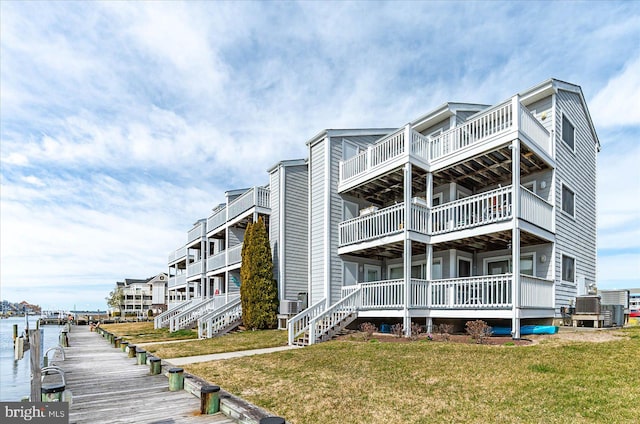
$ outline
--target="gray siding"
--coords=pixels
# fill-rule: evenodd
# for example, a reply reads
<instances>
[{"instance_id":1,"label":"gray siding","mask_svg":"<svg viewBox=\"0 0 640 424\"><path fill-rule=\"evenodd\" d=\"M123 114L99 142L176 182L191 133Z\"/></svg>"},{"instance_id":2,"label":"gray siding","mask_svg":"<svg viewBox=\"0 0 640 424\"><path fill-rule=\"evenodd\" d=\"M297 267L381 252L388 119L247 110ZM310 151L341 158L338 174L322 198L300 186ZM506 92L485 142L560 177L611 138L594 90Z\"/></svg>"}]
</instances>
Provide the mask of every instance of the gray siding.
<instances>
[{"instance_id":1,"label":"gray siding","mask_svg":"<svg viewBox=\"0 0 640 424\"><path fill-rule=\"evenodd\" d=\"M449 129L450 127L450 120L451 119L447 118L442 121L436 124L429 127L421 132L422 134L427 136L435 132L435 131L442 130L443 132Z\"/></svg>"},{"instance_id":2,"label":"gray siding","mask_svg":"<svg viewBox=\"0 0 640 424\"><path fill-rule=\"evenodd\" d=\"M273 269L274 277L280 285L279 276L280 264L281 258L279 258L280 230L280 195L281 188L279 182L280 173L282 169L281 167L276 167L275 170L270 173L270 200L271 218L269 221L269 236L273 261ZM279 298L283 298L282 293L279 293Z\"/></svg>"},{"instance_id":3,"label":"gray siding","mask_svg":"<svg viewBox=\"0 0 640 424\"><path fill-rule=\"evenodd\" d=\"M341 298L341 290L343 283L342 260L337 253L339 236L339 224L342 220L343 216L343 208L342 199L337 192L337 188L339 180L339 162L342 158L342 138L331 138L330 189L331 189L330 198L331 207L330 208L330 259L331 263L330 278L330 286L331 290L330 297L330 303L332 304ZM351 137L352 140L357 140L361 137Z\"/></svg>"},{"instance_id":4,"label":"gray siding","mask_svg":"<svg viewBox=\"0 0 640 424\"><path fill-rule=\"evenodd\" d=\"M456 114L456 119L457 125L458 125L464 122L470 117L478 113L478 111L457 111Z\"/></svg>"},{"instance_id":5,"label":"gray siding","mask_svg":"<svg viewBox=\"0 0 640 424\"><path fill-rule=\"evenodd\" d=\"M529 111L540 121L547 130L551 132L553 130L552 107L552 95L543 99L526 106Z\"/></svg>"},{"instance_id":6,"label":"gray siding","mask_svg":"<svg viewBox=\"0 0 640 424\"><path fill-rule=\"evenodd\" d=\"M595 282L596 274L596 144L591 131L586 114L578 94L558 90L555 120L556 174L555 200L556 208L556 253L555 257L556 277L556 308L567 305L576 294L576 285L561 282L561 254L565 253L576 258L576 278L581 275L585 276L587 284ZM575 218L570 217L561 210L561 195L563 182L575 192ZM562 120L563 112L575 126L575 153L562 140Z\"/></svg>"},{"instance_id":7,"label":"gray siding","mask_svg":"<svg viewBox=\"0 0 640 424\"><path fill-rule=\"evenodd\" d=\"M299 292L308 292L308 174L307 165L302 166L293 166L285 168L285 184L284 223L284 250L284 257L282 262L284 267L284 285L285 289L284 298L295 300Z\"/></svg>"},{"instance_id":8,"label":"gray siding","mask_svg":"<svg viewBox=\"0 0 640 424\"><path fill-rule=\"evenodd\" d=\"M309 172L310 202L309 216L310 234L310 275L311 279L310 283L311 289L309 305L317 302L324 298L324 272L325 254L323 245L325 237L324 223L325 203L324 205L325 169L325 164L324 153L326 140L313 145L310 150Z\"/></svg>"},{"instance_id":9,"label":"gray siding","mask_svg":"<svg viewBox=\"0 0 640 424\"><path fill-rule=\"evenodd\" d=\"M233 247L243 242L244 238L244 234L245 230L241 228L234 227L230 227L228 230L228 245L229 247Z\"/></svg>"}]
</instances>

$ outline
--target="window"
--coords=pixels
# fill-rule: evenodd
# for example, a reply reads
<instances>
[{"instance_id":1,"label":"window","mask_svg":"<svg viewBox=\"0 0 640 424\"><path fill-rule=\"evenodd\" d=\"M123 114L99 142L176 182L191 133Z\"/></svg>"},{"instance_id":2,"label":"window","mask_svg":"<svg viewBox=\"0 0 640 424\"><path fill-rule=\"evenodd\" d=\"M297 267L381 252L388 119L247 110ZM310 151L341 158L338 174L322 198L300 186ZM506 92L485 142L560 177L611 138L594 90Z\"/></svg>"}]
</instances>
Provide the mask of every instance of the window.
<instances>
[{"instance_id":1,"label":"window","mask_svg":"<svg viewBox=\"0 0 640 424\"><path fill-rule=\"evenodd\" d=\"M458 278L462 278L471 277L471 272L472 262L470 259L464 258L458 258Z\"/></svg>"},{"instance_id":2,"label":"window","mask_svg":"<svg viewBox=\"0 0 640 424\"><path fill-rule=\"evenodd\" d=\"M485 259L484 262L485 271L487 275L497 275L511 273L512 271L512 261L510 256L503 256L501 257L497 257ZM520 274L535 276L535 261L536 257L535 253L527 253L520 256Z\"/></svg>"},{"instance_id":3,"label":"window","mask_svg":"<svg viewBox=\"0 0 640 424\"><path fill-rule=\"evenodd\" d=\"M343 286L347 286L357 284L358 263L348 262L344 261L343 264Z\"/></svg>"},{"instance_id":4,"label":"window","mask_svg":"<svg viewBox=\"0 0 640 424\"><path fill-rule=\"evenodd\" d=\"M563 281L568 282L575 283L575 258L562 254L562 275L561 277Z\"/></svg>"},{"instance_id":5,"label":"window","mask_svg":"<svg viewBox=\"0 0 640 424\"><path fill-rule=\"evenodd\" d=\"M523 183L522 186L523 187L530 192L535 194L536 192L536 180L525 183Z\"/></svg>"},{"instance_id":6,"label":"window","mask_svg":"<svg viewBox=\"0 0 640 424\"><path fill-rule=\"evenodd\" d=\"M434 207L442 204L443 202L443 193L438 193L433 196L432 202L432 206Z\"/></svg>"},{"instance_id":7,"label":"window","mask_svg":"<svg viewBox=\"0 0 640 424\"><path fill-rule=\"evenodd\" d=\"M575 193L565 185L563 183L562 188L562 199L561 197L562 210L568 214L573 217L575 216Z\"/></svg>"},{"instance_id":8,"label":"window","mask_svg":"<svg viewBox=\"0 0 640 424\"><path fill-rule=\"evenodd\" d=\"M575 150L575 128L563 113L562 122L562 140L573 150Z\"/></svg>"}]
</instances>

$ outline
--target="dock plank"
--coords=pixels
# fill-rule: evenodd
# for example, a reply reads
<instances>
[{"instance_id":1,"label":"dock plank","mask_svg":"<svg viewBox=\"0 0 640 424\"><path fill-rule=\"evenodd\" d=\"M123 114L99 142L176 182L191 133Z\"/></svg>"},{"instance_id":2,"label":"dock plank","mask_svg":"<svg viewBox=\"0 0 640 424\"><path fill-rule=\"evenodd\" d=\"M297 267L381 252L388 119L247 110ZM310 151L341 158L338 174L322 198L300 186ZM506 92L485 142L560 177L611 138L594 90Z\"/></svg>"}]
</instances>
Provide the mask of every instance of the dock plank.
<instances>
[{"instance_id":1,"label":"dock plank","mask_svg":"<svg viewBox=\"0 0 640 424\"><path fill-rule=\"evenodd\" d=\"M65 348L66 360L56 363L65 371L66 389L72 391L72 402L69 413L70 424L135 423L162 424L197 424L201 423L230 424L237 422L222 414L208 415L200 415L200 399L183 390L174 392L168 391L168 380L165 375L149 375L149 366L136 364L135 358L128 358L126 354L119 349L114 348L100 335L90 331L88 326L74 326L69 334L69 347Z\"/></svg>"}]
</instances>

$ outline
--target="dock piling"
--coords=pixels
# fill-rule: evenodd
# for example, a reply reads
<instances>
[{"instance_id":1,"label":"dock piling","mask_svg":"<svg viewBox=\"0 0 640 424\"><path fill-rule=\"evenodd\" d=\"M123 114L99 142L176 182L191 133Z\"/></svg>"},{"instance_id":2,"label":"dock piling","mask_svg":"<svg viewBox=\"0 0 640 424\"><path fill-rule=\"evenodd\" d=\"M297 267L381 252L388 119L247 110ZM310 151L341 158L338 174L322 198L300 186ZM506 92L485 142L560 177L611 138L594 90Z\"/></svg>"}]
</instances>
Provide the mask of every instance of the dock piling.
<instances>
[{"instance_id":1,"label":"dock piling","mask_svg":"<svg viewBox=\"0 0 640 424\"><path fill-rule=\"evenodd\" d=\"M146 350L145 350L141 348L136 348L137 365L146 365Z\"/></svg>"},{"instance_id":2,"label":"dock piling","mask_svg":"<svg viewBox=\"0 0 640 424\"><path fill-rule=\"evenodd\" d=\"M161 373L161 359L156 357L151 357L149 358L150 370L150 374L153 375L157 375Z\"/></svg>"},{"instance_id":3,"label":"dock piling","mask_svg":"<svg viewBox=\"0 0 640 424\"><path fill-rule=\"evenodd\" d=\"M178 391L184 389L184 377L182 368L171 368L168 370L169 376L169 391Z\"/></svg>"}]
</instances>

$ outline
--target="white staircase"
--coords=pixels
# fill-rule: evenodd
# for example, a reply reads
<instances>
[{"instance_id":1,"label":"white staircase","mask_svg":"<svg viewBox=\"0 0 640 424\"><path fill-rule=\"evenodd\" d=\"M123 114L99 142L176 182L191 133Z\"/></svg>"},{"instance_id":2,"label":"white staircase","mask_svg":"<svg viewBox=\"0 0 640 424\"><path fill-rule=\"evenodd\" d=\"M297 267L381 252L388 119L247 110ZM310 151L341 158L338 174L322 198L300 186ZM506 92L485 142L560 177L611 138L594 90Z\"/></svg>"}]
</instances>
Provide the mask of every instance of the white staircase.
<instances>
[{"instance_id":1,"label":"white staircase","mask_svg":"<svg viewBox=\"0 0 640 424\"><path fill-rule=\"evenodd\" d=\"M361 293L361 287L357 287L337 302L328 308L326 308L326 300L324 299L316 303L288 321L289 345L298 345L302 346L314 344L328 340L356 319Z\"/></svg>"},{"instance_id":2,"label":"white staircase","mask_svg":"<svg viewBox=\"0 0 640 424\"><path fill-rule=\"evenodd\" d=\"M235 295L233 299L229 296L229 302L222 306L198 318L197 322L198 334L199 338L210 338L224 334L236 328L242 322L242 313L241 300L239 295Z\"/></svg>"},{"instance_id":3,"label":"white staircase","mask_svg":"<svg viewBox=\"0 0 640 424\"><path fill-rule=\"evenodd\" d=\"M199 298L195 298L183 302L175 306L160 314L154 318L154 328L159 329L159 328L168 327L171 318L187 309L200 302L202 300Z\"/></svg>"},{"instance_id":4,"label":"white staircase","mask_svg":"<svg viewBox=\"0 0 640 424\"><path fill-rule=\"evenodd\" d=\"M227 296L222 295L209 298L206 298L186 308L169 318L169 327L171 332L186 328L191 328L201 316L205 315L222 307L227 303ZM229 300L238 295L230 296L229 295Z\"/></svg>"}]
</instances>

